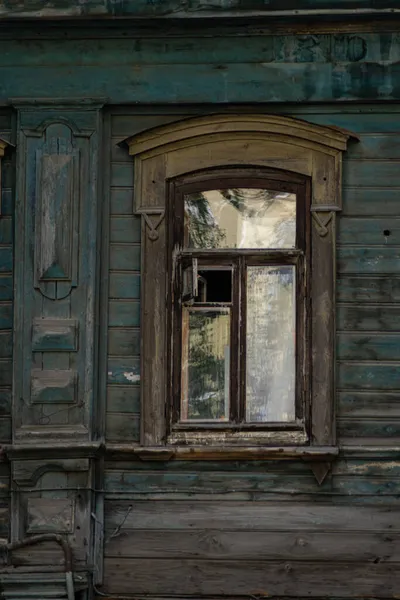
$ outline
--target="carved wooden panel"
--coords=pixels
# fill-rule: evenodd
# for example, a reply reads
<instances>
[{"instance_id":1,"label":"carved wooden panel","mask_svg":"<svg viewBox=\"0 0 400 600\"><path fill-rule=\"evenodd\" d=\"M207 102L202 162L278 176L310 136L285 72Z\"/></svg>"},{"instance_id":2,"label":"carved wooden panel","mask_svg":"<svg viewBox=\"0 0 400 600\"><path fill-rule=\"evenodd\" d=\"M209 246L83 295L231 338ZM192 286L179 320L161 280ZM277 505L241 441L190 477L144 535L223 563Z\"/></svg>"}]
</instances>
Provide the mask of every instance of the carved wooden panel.
<instances>
[{"instance_id":1,"label":"carved wooden panel","mask_svg":"<svg viewBox=\"0 0 400 600\"><path fill-rule=\"evenodd\" d=\"M48 139L42 149L36 151L37 179L37 191L35 219L35 287L39 288L44 296L53 299L61 299L70 293L72 287L76 285L78 241L79 191L78 186L79 152L74 146L71 139L71 131L66 127L65 138L54 135ZM54 286L46 286L46 282L55 282ZM59 282L66 284L61 286Z\"/></svg>"},{"instance_id":2,"label":"carved wooden panel","mask_svg":"<svg viewBox=\"0 0 400 600\"><path fill-rule=\"evenodd\" d=\"M52 532L57 533L72 533L74 525L74 502L72 499L52 498L28 498L27 505L27 533L32 534Z\"/></svg>"},{"instance_id":3,"label":"carved wooden panel","mask_svg":"<svg viewBox=\"0 0 400 600\"><path fill-rule=\"evenodd\" d=\"M22 233L16 237L15 260L16 302L14 344L13 430L15 442L33 443L38 439L53 443L65 439L90 440L94 404L96 263L99 255L97 248L98 199L97 192L99 107L80 111L66 103L56 109L43 105L19 106L18 176L16 210L16 230Z\"/></svg>"},{"instance_id":4,"label":"carved wooden panel","mask_svg":"<svg viewBox=\"0 0 400 600\"><path fill-rule=\"evenodd\" d=\"M51 319L41 318L39 319L34 319L32 331L32 350L42 352L59 351L76 351L77 347L78 321L74 319Z\"/></svg>"}]
</instances>

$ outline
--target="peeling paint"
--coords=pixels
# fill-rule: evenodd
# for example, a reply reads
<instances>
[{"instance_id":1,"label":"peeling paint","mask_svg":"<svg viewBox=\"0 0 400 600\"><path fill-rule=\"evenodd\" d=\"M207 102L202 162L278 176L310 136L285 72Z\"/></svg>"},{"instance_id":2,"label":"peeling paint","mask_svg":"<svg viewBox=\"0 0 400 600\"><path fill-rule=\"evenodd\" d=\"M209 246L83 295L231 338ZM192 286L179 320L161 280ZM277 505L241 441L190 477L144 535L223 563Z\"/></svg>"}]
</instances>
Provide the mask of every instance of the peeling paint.
<instances>
[{"instance_id":1,"label":"peeling paint","mask_svg":"<svg viewBox=\"0 0 400 600\"><path fill-rule=\"evenodd\" d=\"M135 382L135 383L140 381L140 375L137 375L130 372L124 372L123 374L126 379L131 382Z\"/></svg>"}]
</instances>

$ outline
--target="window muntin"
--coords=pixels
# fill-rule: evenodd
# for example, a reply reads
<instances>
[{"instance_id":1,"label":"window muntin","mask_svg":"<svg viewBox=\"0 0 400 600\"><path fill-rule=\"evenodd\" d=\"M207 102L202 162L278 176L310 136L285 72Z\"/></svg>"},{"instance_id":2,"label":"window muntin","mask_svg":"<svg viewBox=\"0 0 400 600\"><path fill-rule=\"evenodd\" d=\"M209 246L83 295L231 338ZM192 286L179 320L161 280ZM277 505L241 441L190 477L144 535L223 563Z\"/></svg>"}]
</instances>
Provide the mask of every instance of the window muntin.
<instances>
[{"instance_id":1,"label":"window muntin","mask_svg":"<svg viewBox=\"0 0 400 600\"><path fill-rule=\"evenodd\" d=\"M305 268L309 253L306 243L307 233L307 203L305 178L274 172L272 178L248 176L246 172L239 176L225 171L221 181L214 173L191 183L189 179L172 183L170 200L171 220L171 249L174 254L173 325L173 395L172 427L246 429L280 427L303 428L306 411L305 377L306 285ZM273 320L265 318L265 313L275 315ZM191 291L186 290L188 273Z\"/></svg>"}]
</instances>

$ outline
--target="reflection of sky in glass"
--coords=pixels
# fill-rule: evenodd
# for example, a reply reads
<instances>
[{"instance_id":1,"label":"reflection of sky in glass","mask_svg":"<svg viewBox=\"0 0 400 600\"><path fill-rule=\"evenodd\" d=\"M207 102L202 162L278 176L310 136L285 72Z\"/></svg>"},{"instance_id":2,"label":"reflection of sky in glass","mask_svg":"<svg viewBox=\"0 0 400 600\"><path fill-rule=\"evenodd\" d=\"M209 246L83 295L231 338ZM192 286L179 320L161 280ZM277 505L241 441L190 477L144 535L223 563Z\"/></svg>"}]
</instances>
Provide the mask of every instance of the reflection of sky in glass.
<instances>
[{"instance_id":1,"label":"reflection of sky in glass","mask_svg":"<svg viewBox=\"0 0 400 600\"><path fill-rule=\"evenodd\" d=\"M247 267L246 354L246 421L254 421L286 422L295 420L295 305L295 267L290 265L283 266Z\"/></svg>"},{"instance_id":2,"label":"reflection of sky in glass","mask_svg":"<svg viewBox=\"0 0 400 600\"><path fill-rule=\"evenodd\" d=\"M294 248L296 243L296 195L288 193L264 189L239 188L223 190L213 190L185 195L185 246L197 248Z\"/></svg>"}]
</instances>

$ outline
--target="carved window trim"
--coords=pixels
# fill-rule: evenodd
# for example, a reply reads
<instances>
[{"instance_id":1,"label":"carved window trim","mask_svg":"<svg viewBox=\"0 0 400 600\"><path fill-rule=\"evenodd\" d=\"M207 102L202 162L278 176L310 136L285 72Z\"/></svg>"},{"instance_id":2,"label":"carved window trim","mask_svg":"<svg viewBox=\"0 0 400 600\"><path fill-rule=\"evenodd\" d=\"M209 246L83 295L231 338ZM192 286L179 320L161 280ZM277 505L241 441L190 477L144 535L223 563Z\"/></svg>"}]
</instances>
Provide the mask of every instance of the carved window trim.
<instances>
[{"instance_id":1,"label":"carved window trim","mask_svg":"<svg viewBox=\"0 0 400 600\"><path fill-rule=\"evenodd\" d=\"M230 115L216 115L186 119L174 124L160 127L126 139L130 154L134 156L135 184L135 212L142 215L142 354L141 361L142 401L141 446L148 455L161 458L167 454L184 458L222 455L227 458L240 455L248 457L299 456L322 460L337 454L335 416L335 262L336 214L342 207L341 188L342 157L351 133L332 127L323 127L283 116L256 114L234 114ZM222 448L214 450L208 447L172 447L167 445L166 407L168 403L168 352L166 300L169 287L166 268L168 251L166 214L167 184L169 180L198 170L233 166L242 167L268 167L311 177L312 254L311 293L311 408L309 441L303 446L266 446L262 448Z\"/></svg>"}]
</instances>

